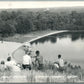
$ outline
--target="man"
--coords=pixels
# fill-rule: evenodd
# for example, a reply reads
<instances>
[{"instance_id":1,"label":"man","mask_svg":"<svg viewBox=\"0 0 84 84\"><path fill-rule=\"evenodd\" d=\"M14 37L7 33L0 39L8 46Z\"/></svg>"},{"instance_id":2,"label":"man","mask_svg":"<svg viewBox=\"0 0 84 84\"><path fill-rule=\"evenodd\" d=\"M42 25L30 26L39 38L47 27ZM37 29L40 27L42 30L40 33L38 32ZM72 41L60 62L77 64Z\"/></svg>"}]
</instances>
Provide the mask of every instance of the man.
<instances>
[{"instance_id":1,"label":"man","mask_svg":"<svg viewBox=\"0 0 84 84\"><path fill-rule=\"evenodd\" d=\"M40 51L36 51L36 54L35 59L36 57L35 61L36 65L39 70L43 68L43 57L40 55Z\"/></svg>"},{"instance_id":2,"label":"man","mask_svg":"<svg viewBox=\"0 0 84 84\"><path fill-rule=\"evenodd\" d=\"M31 44L27 42L24 44L24 49L26 52L30 52L31 54Z\"/></svg>"},{"instance_id":3,"label":"man","mask_svg":"<svg viewBox=\"0 0 84 84\"><path fill-rule=\"evenodd\" d=\"M29 68L30 71L31 69L31 64L32 62L31 61L30 52L25 51L25 55L23 57L23 65L22 63L23 69L25 69Z\"/></svg>"},{"instance_id":4,"label":"man","mask_svg":"<svg viewBox=\"0 0 84 84\"><path fill-rule=\"evenodd\" d=\"M57 63L56 61L54 65L59 71L63 71L64 69L64 60L62 59L60 54L59 53Z\"/></svg>"}]
</instances>

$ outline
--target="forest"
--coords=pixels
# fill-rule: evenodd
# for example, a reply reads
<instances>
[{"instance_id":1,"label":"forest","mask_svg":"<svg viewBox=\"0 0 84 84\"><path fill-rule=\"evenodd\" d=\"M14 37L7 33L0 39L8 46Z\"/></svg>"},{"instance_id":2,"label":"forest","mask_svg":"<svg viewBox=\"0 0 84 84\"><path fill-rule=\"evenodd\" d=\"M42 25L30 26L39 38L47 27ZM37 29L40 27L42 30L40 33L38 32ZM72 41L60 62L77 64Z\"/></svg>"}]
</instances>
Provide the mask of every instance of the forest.
<instances>
[{"instance_id":1,"label":"forest","mask_svg":"<svg viewBox=\"0 0 84 84\"><path fill-rule=\"evenodd\" d=\"M52 30L84 30L84 13L82 12L72 11L68 13L66 12L59 12L47 10L43 11L45 10L41 11L43 10L37 11L27 11L25 12L21 10L17 11L13 10L11 11L3 10L1 11L0 12L0 35L1 37L5 37L12 36L16 34L24 34L34 31L40 31L49 29Z\"/></svg>"}]
</instances>

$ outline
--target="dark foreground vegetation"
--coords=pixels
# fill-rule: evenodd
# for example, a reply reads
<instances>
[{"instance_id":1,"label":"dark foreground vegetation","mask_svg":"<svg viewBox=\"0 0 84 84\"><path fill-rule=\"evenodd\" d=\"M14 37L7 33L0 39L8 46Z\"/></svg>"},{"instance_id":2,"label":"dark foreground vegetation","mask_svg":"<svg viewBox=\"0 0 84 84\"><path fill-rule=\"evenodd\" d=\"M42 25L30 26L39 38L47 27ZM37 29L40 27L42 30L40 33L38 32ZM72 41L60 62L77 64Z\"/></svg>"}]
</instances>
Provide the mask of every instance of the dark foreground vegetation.
<instances>
[{"instance_id":1,"label":"dark foreground vegetation","mask_svg":"<svg viewBox=\"0 0 84 84\"><path fill-rule=\"evenodd\" d=\"M84 82L84 69L83 71L80 67L74 66L76 67L71 67L73 66L69 64L67 68L67 69L62 72L59 71L55 68L54 68L52 63L51 62L47 62L47 60L44 64L44 65L43 69L39 70L36 69L36 67L32 67L32 70L29 71L28 69L26 70L21 69L21 71L19 71L15 72L10 69L11 68L6 69L0 68L0 80L1 84L3 82L9 83L11 82L12 83L16 83L14 82L22 83L20 82L25 83L25 82L28 83L32 83L30 82L34 83L32 82L36 83L38 82L45 83L45 82L48 83L46 82L53 83L51 82L57 83L58 81L58 83L62 82L60 83L68 82L66 83L72 82L70 83L80 82Z\"/></svg>"},{"instance_id":2,"label":"dark foreground vegetation","mask_svg":"<svg viewBox=\"0 0 84 84\"><path fill-rule=\"evenodd\" d=\"M30 11L29 12L27 8L26 10L28 11L18 10L19 11L14 10L8 11L9 10L4 10L0 11L0 36L3 37L11 36L17 33L20 34L25 34L32 31L43 30L51 29L52 30L84 30L84 14L83 10L82 12L75 11L77 10L73 11L73 10L68 12L66 11L61 11L59 10L61 9L57 10L61 12L57 12L56 10L52 11L49 9L46 10L46 9L35 11L33 11L37 9L34 9Z\"/></svg>"}]
</instances>

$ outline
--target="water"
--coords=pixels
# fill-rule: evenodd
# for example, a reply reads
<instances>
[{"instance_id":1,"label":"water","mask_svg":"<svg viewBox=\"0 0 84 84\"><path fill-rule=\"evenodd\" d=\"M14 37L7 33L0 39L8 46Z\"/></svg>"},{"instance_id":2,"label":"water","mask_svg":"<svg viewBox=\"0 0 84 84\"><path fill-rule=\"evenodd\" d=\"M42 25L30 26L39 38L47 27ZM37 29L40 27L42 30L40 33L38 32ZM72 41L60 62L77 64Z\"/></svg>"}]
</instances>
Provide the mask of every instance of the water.
<instances>
[{"instance_id":1,"label":"water","mask_svg":"<svg viewBox=\"0 0 84 84\"><path fill-rule=\"evenodd\" d=\"M63 59L66 61L67 61L74 65L80 65L82 68L84 65L84 32L64 32L66 33L62 33L56 34L42 38L33 42L32 43L32 49L33 51L38 50L39 50L41 54L44 58L44 60L50 61L53 62L57 60L58 53L59 54L61 54Z\"/></svg>"},{"instance_id":2,"label":"water","mask_svg":"<svg viewBox=\"0 0 84 84\"><path fill-rule=\"evenodd\" d=\"M18 48L20 45L21 47L21 43L12 42L8 42L4 41L3 44L0 40L0 63L3 59L5 62L10 53L11 56L12 54L12 52Z\"/></svg>"}]
</instances>

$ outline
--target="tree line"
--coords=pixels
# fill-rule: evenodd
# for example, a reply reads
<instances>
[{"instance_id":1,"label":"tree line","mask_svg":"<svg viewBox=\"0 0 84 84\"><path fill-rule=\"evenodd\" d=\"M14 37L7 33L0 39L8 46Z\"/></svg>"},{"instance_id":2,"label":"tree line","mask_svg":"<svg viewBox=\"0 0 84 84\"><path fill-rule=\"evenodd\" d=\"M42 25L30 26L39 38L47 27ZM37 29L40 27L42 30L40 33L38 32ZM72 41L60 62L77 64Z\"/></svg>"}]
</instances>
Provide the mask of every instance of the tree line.
<instances>
[{"instance_id":1,"label":"tree line","mask_svg":"<svg viewBox=\"0 0 84 84\"><path fill-rule=\"evenodd\" d=\"M84 30L84 14L83 12L79 13L76 11L71 11L70 13L64 12L62 12L58 13L54 11L55 12L48 11L50 10L42 11L35 11L37 12L31 11L26 11L28 12L20 11L9 11L3 10L5 11L1 11L0 14L0 33L1 37L11 36L17 33L20 34L25 34L30 32L39 30L40 31L49 29L54 30Z\"/></svg>"}]
</instances>

